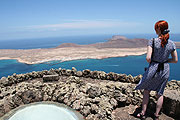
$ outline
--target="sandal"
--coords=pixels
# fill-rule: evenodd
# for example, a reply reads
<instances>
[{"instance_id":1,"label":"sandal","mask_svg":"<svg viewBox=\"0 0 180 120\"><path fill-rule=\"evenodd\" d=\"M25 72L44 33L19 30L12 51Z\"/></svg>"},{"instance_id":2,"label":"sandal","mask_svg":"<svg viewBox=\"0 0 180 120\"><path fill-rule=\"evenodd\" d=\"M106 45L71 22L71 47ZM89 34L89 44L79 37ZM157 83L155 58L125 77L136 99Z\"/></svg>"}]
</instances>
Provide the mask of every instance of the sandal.
<instances>
[{"instance_id":1,"label":"sandal","mask_svg":"<svg viewBox=\"0 0 180 120\"><path fill-rule=\"evenodd\" d=\"M159 120L159 116L161 115L156 115L154 114L153 120Z\"/></svg>"},{"instance_id":2,"label":"sandal","mask_svg":"<svg viewBox=\"0 0 180 120\"><path fill-rule=\"evenodd\" d=\"M145 120L146 116L144 115L142 114L144 113L138 113L137 116L139 118L142 120Z\"/></svg>"}]
</instances>

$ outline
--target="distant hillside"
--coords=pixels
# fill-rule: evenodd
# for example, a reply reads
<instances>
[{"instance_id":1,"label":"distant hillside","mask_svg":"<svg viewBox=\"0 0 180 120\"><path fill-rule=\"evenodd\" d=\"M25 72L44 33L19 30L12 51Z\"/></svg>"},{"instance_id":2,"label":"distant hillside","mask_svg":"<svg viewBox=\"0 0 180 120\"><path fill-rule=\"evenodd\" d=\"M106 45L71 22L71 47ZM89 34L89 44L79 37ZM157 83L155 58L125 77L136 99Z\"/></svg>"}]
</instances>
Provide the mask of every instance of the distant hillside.
<instances>
[{"instance_id":1,"label":"distant hillside","mask_svg":"<svg viewBox=\"0 0 180 120\"><path fill-rule=\"evenodd\" d=\"M80 47L82 46L77 44L71 43L63 43L60 45L56 47L58 48L71 47Z\"/></svg>"},{"instance_id":2,"label":"distant hillside","mask_svg":"<svg viewBox=\"0 0 180 120\"><path fill-rule=\"evenodd\" d=\"M114 36L110 39L109 40L109 41L102 43L91 44L90 46L93 46L97 48L134 48L145 47L147 44L148 40L146 39L129 39L123 36L116 35Z\"/></svg>"},{"instance_id":3,"label":"distant hillside","mask_svg":"<svg viewBox=\"0 0 180 120\"><path fill-rule=\"evenodd\" d=\"M180 49L180 42L175 42L176 48Z\"/></svg>"},{"instance_id":4,"label":"distant hillside","mask_svg":"<svg viewBox=\"0 0 180 120\"><path fill-rule=\"evenodd\" d=\"M94 47L99 49L104 48L137 48L146 47L148 42L148 40L146 39L140 38L130 39L123 36L118 35L114 35L113 37L106 42L100 43L91 44L87 45L80 45L72 43L64 43L58 46L57 48L72 47ZM177 48L180 48L180 42L175 42Z\"/></svg>"},{"instance_id":5,"label":"distant hillside","mask_svg":"<svg viewBox=\"0 0 180 120\"><path fill-rule=\"evenodd\" d=\"M101 49L102 48L133 48L146 47L148 40L146 39L129 39L123 36L116 35L114 36L106 42L102 43L98 43L86 45L79 45L72 43L64 43L58 46L57 48L70 47L93 47Z\"/></svg>"}]
</instances>

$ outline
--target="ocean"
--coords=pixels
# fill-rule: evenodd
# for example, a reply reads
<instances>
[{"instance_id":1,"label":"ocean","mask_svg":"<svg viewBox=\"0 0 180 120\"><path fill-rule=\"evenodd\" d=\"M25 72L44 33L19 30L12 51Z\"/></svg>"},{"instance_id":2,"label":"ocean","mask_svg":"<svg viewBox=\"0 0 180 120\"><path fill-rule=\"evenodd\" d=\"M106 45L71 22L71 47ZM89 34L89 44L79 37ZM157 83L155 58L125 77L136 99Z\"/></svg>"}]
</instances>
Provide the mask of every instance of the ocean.
<instances>
[{"instance_id":1,"label":"ocean","mask_svg":"<svg viewBox=\"0 0 180 120\"><path fill-rule=\"evenodd\" d=\"M18 74L31 72L33 71L37 71L48 70L52 68L56 69L59 68L72 69L70 68L74 67L78 70L80 70L89 69L93 71L95 70L108 72L123 73L128 75L131 74L131 75L136 76L144 73L144 67L149 65L148 64L145 59L146 55L139 55L141 56L136 56L118 57L102 59L92 59L76 60L63 62L59 61L52 61L39 64L29 65L22 63L20 63L16 60L0 60L0 78L4 76L7 77L8 75L12 75L14 73ZM34 39L18 40L0 41L0 49L31 49L44 48L48 48L55 47L62 43L69 43L86 44L90 44L100 42L104 42L108 40L108 39L112 37L112 35L97 35L93 36L80 36L68 37L50 38ZM176 63L178 64L170 64L170 76L169 80L175 79L176 80L180 80L179 67L180 69L180 62ZM149 39L153 37L153 35L144 35L138 34L140 35L125 35L126 37L131 38L144 38ZM179 33L174 41L180 41L180 35ZM180 49L177 50L178 54L179 56L180 54ZM5 45L1 44L3 43L8 43ZM134 64L129 64L132 63Z\"/></svg>"},{"instance_id":2,"label":"ocean","mask_svg":"<svg viewBox=\"0 0 180 120\"><path fill-rule=\"evenodd\" d=\"M8 40L0 40L0 49L31 49L48 48L52 48L57 46L63 43L72 43L79 44L83 45L96 43L99 42L105 42L109 39L112 38L113 35L108 34L106 35L96 35L72 36L57 37L45 38L36 38L26 39ZM154 34L125 34L121 35L124 36L128 38L141 38L150 39L154 37L158 37ZM170 39L177 42L180 42L180 34L172 34L171 36L170 34Z\"/></svg>"}]
</instances>

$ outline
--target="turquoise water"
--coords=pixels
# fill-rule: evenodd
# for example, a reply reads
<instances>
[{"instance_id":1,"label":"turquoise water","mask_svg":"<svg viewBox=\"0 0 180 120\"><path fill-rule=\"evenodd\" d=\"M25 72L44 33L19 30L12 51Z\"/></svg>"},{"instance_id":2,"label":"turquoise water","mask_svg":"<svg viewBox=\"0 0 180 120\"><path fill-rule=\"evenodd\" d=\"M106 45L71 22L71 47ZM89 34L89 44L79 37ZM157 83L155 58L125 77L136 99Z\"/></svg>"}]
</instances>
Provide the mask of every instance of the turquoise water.
<instances>
[{"instance_id":1,"label":"turquoise water","mask_svg":"<svg viewBox=\"0 0 180 120\"><path fill-rule=\"evenodd\" d=\"M17 73L17 74L30 72L35 71L49 70L49 69L53 68L55 69L61 67L61 68L70 69L73 67L74 67L78 70L80 70L89 69L93 71L95 70L109 72L121 73L130 74L134 76L141 74L143 74L144 70L144 67L148 65L145 59L145 55L140 55L142 56L137 56L119 57L102 59L98 60L99 59L94 59L76 60L63 62L57 61L53 61L40 64L29 65L22 63L20 63L15 60L0 60L0 77L5 76L12 75L13 73ZM169 80L175 79L176 80L180 80L179 67L180 69L180 62L176 63L178 64L170 64L170 78ZM180 55L180 51L178 48L178 55Z\"/></svg>"},{"instance_id":2,"label":"turquoise water","mask_svg":"<svg viewBox=\"0 0 180 120\"><path fill-rule=\"evenodd\" d=\"M20 74L21 73L25 73L29 72L36 71L48 70L52 68L59 68L59 67L67 69L71 69L71 68L76 66L77 70L82 70L86 69L102 71L119 73L131 74L134 76L141 74L143 74L144 70L144 67L148 65L145 59L145 55L141 55L143 56L135 56L121 57L102 59L101 60L93 59L78 60L63 62L57 61L53 61L40 64L29 65L17 62L17 60L0 60L0 78L4 76L7 77L8 75L12 75L14 73ZM91 36L70 36L64 37L44 38L34 39L16 40L0 41L0 49L25 49L44 48L48 48L55 47L62 43L67 43L86 44L90 44L100 42L104 42L108 39L112 37L112 35L93 35ZM170 64L171 67L170 80L173 79L180 80L180 73L179 75L180 62L176 63L178 64ZM125 36L128 38L144 38L149 39L157 36L154 34L127 34L123 36ZM174 40L175 41L180 41L180 34L172 34L170 39ZM180 57L180 51L178 48L178 54Z\"/></svg>"}]
</instances>

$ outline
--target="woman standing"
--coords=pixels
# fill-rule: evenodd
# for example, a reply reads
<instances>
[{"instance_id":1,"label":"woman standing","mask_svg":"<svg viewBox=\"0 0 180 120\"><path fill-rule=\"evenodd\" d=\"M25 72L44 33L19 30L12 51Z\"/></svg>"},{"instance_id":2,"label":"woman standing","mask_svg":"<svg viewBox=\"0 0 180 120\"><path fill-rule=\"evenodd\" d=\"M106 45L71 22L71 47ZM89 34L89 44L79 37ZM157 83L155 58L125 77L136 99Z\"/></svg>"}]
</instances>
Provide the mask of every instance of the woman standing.
<instances>
[{"instance_id":1,"label":"woman standing","mask_svg":"<svg viewBox=\"0 0 180 120\"><path fill-rule=\"evenodd\" d=\"M169 64L167 63L177 63L178 59L177 54L176 47L173 41L169 40L169 35L168 24L166 21L162 20L157 22L156 21L155 28L156 33L158 36L159 37L149 40L147 50L147 54L146 59L148 63L150 63L147 69L143 75L143 77L138 84L135 89L137 90L140 89L144 89L142 106L142 110L141 113L138 114L137 117L145 118L146 108L147 110L147 105L149 101L149 95L150 91L156 91L157 93L157 97L156 112L154 113L155 119L158 119L159 115L163 102L163 95L164 89L169 78ZM171 53L172 58L169 58L169 56ZM152 52L153 50L153 54L152 56Z\"/></svg>"}]
</instances>

